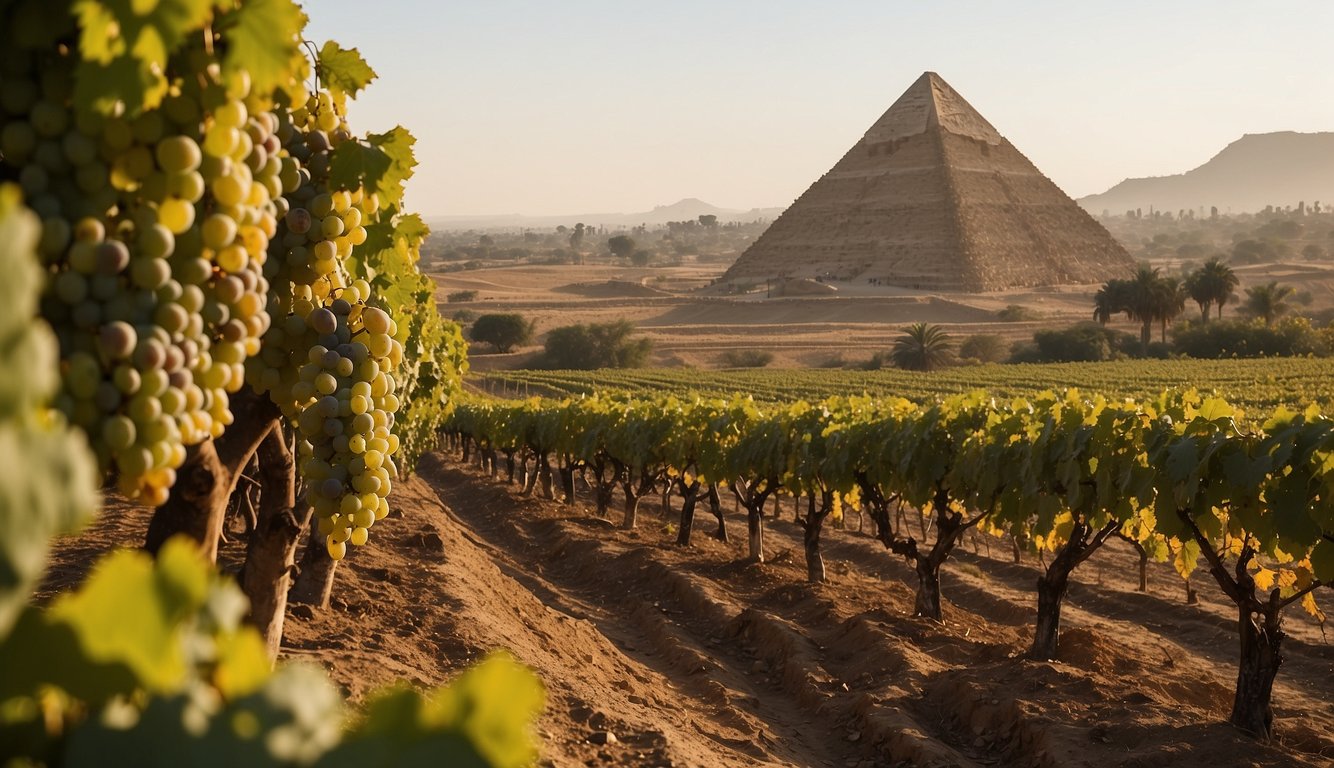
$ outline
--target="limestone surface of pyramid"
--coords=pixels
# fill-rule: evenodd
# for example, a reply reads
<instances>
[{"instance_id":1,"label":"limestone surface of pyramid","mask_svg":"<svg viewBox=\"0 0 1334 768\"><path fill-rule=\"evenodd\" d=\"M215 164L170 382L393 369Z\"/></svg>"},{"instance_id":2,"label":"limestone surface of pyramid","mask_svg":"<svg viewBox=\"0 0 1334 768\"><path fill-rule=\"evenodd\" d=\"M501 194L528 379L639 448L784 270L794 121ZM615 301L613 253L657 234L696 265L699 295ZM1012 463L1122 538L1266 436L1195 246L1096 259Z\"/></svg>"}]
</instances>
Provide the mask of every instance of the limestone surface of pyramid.
<instances>
[{"instance_id":1,"label":"limestone surface of pyramid","mask_svg":"<svg viewBox=\"0 0 1334 768\"><path fill-rule=\"evenodd\" d=\"M1096 283L1131 272L1134 261L1100 224L1058 188L936 73L925 72L837 163L786 210L723 276L724 281L811 277L951 292L982 292L1041 285Z\"/></svg>"}]
</instances>

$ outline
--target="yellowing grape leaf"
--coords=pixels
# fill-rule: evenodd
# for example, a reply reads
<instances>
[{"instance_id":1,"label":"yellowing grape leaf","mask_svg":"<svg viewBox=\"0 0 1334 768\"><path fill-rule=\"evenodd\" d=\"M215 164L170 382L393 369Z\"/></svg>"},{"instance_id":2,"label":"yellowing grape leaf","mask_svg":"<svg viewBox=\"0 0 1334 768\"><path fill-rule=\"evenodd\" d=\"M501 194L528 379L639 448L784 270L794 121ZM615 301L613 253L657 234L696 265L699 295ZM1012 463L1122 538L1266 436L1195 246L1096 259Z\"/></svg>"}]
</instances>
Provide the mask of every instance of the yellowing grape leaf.
<instances>
[{"instance_id":1,"label":"yellowing grape leaf","mask_svg":"<svg viewBox=\"0 0 1334 768\"><path fill-rule=\"evenodd\" d=\"M1302 608L1310 615L1315 618L1323 625L1326 620L1326 615L1319 607L1316 601L1314 592L1309 592L1303 596L1301 602Z\"/></svg>"},{"instance_id":2,"label":"yellowing grape leaf","mask_svg":"<svg viewBox=\"0 0 1334 768\"><path fill-rule=\"evenodd\" d=\"M150 691L171 691L187 674L178 625L184 617L204 606L210 574L194 546L185 539L172 539L160 551L156 562L145 552L121 550L98 562L81 590L58 598L49 610L50 619L73 628L88 658L102 662L118 662L128 666Z\"/></svg>"},{"instance_id":3,"label":"yellowing grape leaf","mask_svg":"<svg viewBox=\"0 0 1334 768\"><path fill-rule=\"evenodd\" d=\"M377 76L356 48L343 49L335 41L329 40L321 47L317 60L318 72L321 83L332 92L343 93L354 98L358 92L371 83Z\"/></svg>"},{"instance_id":4,"label":"yellowing grape leaf","mask_svg":"<svg viewBox=\"0 0 1334 768\"><path fill-rule=\"evenodd\" d=\"M291 81L295 67L303 58L299 50L300 34L306 23L306 16L292 0L246 0L219 21L227 45L223 66L224 77L231 77L242 71L249 73L253 93L267 94Z\"/></svg>"},{"instance_id":5,"label":"yellowing grape leaf","mask_svg":"<svg viewBox=\"0 0 1334 768\"><path fill-rule=\"evenodd\" d=\"M1183 541L1174 554L1173 563L1174 568L1183 579L1189 578L1196 568L1200 550L1199 544L1193 540Z\"/></svg>"},{"instance_id":6,"label":"yellowing grape leaf","mask_svg":"<svg viewBox=\"0 0 1334 768\"><path fill-rule=\"evenodd\" d=\"M200 32L212 11L212 4L206 0L158 0L152 4L137 3L132 0L76 0L72 8L80 27L79 51L83 57L76 80L75 101L81 107L107 113L119 100L131 114L156 107L167 92L165 72L168 58L179 49L189 35Z\"/></svg>"},{"instance_id":7,"label":"yellowing grape leaf","mask_svg":"<svg viewBox=\"0 0 1334 768\"><path fill-rule=\"evenodd\" d=\"M464 673L451 684L423 697L404 685L374 696L366 705L364 718L352 729L345 741L319 761L320 768L360 768L369 764L429 768L442 765L493 766L497 768L515 768L531 765L537 756L531 725L545 706L545 692L537 676L504 653L496 653Z\"/></svg>"}]
</instances>

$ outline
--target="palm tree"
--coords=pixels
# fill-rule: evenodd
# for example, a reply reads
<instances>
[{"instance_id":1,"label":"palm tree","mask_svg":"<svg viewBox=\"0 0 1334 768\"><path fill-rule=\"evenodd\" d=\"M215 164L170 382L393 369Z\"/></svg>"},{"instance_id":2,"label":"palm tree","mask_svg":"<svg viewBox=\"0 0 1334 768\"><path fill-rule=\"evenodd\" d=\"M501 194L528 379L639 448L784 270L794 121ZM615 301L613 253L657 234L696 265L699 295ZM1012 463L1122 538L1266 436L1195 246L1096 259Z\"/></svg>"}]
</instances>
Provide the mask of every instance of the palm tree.
<instances>
[{"instance_id":1,"label":"palm tree","mask_svg":"<svg viewBox=\"0 0 1334 768\"><path fill-rule=\"evenodd\" d=\"M1182 312L1185 305L1186 293L1178 279L1162 277L1160 270L1145 264L1140 266L1129 280L1116 279L1110 280L1094 295L1094 319L1105 325L1116 313L1124 312L1131 320L1141 323L1140 335L1142 348L1146 351L1150 342L1153 324L1160 324L1162 337L1165 342L1166 325Z\"/></svg>"},{"instance_id":2,"label":"palm tree","mask_svg":"<svg viewBox=\"0 0 1334 768\"><path fill-rule=\"evenodd\" d=\"M1093 316L1096 321L1105 326L1111 320L1112 316L1124 312L1129 313L1129 282L1121 279L1111 279L1096 292L1094 299L1094 309Z\"/></svg>"},{"instance_id":3,"label":"palm tree","mask_svg":"<svg viewBox=\"0 0 1334 768\"><path fill-rule=\"evenodd\" d=\"M1159 279L1158 283L1154 286L1150 303L1154 319L1160 323L1160 341L1166 343L1166 328L1168 324L1182 313L1185 308L1186 294L1181 282L1176 278L1164 277Z\"/></svg>"},{"instance_id":4,"label":"palm tree","mask_svg":"<svg viewBox=\"0 0 1334 768\"><path fill-rule=\"evenodd\" d=\"M1246 289L1247 298L1244 306L1247 312L1264 320L1266 325L1271 325L1274 319L1290 311L1291 307L1288 302L1288 298L1294 293L1294 287L1285 285L1279 286L1275 280L1266 284Z\"/></svg>"},{"instance_id":5,"label":"palm tree","mask_svg":"<svg viewBox=\"0 0 1334 768\"><path fill-rule=\"evenodd\" d=\"M1210 315L1210 309L1214 300L1214 292L1202 275L1202 269L1193 270L1186 278L1184 285L1187 293L1199 306L1201 314L1202 322L1207 322Z\"/></svg>"},{"instance_id":6,"label":"palm tree","mask_svg":"<svg viewBox=\"0 0 1334 768\"><path fill-rule=\"evenodd\" d=\"M1141 347L1146 353L1151 339L1152 324L1160 318L1160 305L1165 303L1161 295L1163 291L1161 284L1163 280L1159 269L1144 264L1139 267L1127 284L1127 302L1126 311L1130 318L1141 323Z\"/></svg>"},{"instance_id":7,"label":"palm tree","mask_svg":"<svg viewBox=\"0 0 1334 768\"><path fill-rule=\"evenodd\" d=\"M896 367L908 370L931 371L946 366L954 360L951 337L939 326L926 323L916 323L905 329L905 335L896 340L890 353L890 359Z\"/></svg>"},{"instance_id":8,"label":"palm tree","mask_svg":"<svg viewBox=\"0 0 1334 768\"><path fill-rule=\"evenodd\" d=\"M1215 304L1218 308L1218 316L1220 320L1224 305L1234 297L1239 280L1231 268L1216 256L1190 274L1186 282L1186 287L1191 296L1200 306L1203 320L1208 321L1208 309Z\"/></svg>"}]
</instances>

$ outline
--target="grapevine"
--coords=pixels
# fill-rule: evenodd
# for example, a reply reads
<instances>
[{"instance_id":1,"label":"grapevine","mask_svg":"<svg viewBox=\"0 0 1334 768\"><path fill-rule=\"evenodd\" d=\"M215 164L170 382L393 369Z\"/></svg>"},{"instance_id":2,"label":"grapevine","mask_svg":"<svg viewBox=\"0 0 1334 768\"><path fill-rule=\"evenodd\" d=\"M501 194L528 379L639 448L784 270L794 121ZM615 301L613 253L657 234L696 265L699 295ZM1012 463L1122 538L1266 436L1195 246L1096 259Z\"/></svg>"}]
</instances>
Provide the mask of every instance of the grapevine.
<instances>
[{"instance_id":1,"label":"grapevine","mask_svg":"<svg viewBox=\"0 0 1334 768\"><path fill-rule=\"evenodd\" d=\"M346 103L376 76L356 52L328 43L309 61L301 44L302 13L285 0L243 4L190 1L180 14L135 14L90 1L78 13L59 14L32 0L13 5L0 91L0 179L17 182L42 221L40 248L47 275L41 313L56 329L63 371L57 407L88 436L102 470L124 495L155 507L167 502L183 468L204 442L222 438L237 419L236 398L264 394L300 438L298 464L328 552L337 559L368 538L368 528L389 512L387 499L402 463L426 450L466 367L461 334L439 317L415 254L426 232L419 219L400 211L404 182L413 173L412 138L402 129L357 139L346 124ZM105 44L108 31L124 31L124 40L161 39L163 50Z\"/></svg>"}]
</instances>

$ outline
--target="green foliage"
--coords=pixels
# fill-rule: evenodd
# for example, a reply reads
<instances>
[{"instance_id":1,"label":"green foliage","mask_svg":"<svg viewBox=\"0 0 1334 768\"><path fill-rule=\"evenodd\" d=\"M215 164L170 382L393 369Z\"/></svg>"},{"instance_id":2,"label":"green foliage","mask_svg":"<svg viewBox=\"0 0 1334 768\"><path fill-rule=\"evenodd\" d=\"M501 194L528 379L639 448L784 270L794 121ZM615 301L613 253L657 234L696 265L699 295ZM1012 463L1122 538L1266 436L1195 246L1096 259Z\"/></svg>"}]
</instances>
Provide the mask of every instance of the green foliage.
<instances>
[{"instance_id":1,"label":"green foliage","mask_svg":"<svg viewBox=\"0 0 1334 768\"><path fill-rule=\"evenodd\" d=\"M17 188L0 184L0 273L6 276L0 283L0 366L14 374L0 378L0 455L7 458L0 462L0 636L10 629L43 569L49 540L54 534L70 532L90 518L97 505L96 464L84 440L44 409L57 388L57 343L46 324L33 322L42 280L35 253L41 227L35 216L21 207Z\"/></svg>"},{"instance_id":2,"label":"green foliage","mask_svg":"<svg viewBox=\"0 0 1334 768\"><path fill-rule=\"evenodd\" d=\"M636 248L636 243L633 238L625 235L617 235L609 238L607 245L612 254L618 258L629 258Z\"/></svg>"},{"instance_id":3,"label":"green foliage","mask_svg":"<svg viewBox=\"0 0 1334 768\"><path fill-rule=\"evenodd\" d=\"M557 328L548 333L539 367L555 369L588 370L603 368L631 368L643 366L651 350L651 340L644 338L632 338L635 328L630 322L622 320L604 323L579 324Z\"/></svg>"},{"instance_id":4,"label":"green foliage","mask_svg":"<svg viewBox=\"0 0 1334 768\"><path fill-rule=\"evenodd\" d=\"M1162 342L1166 341L1166 326L1184 311L1187 290L1176 278L1163 276L1159 268L1141 265L1130 279L1111 279L1095 294L1093 318L1104 325L1116 314L1125 313L1130 319L1141 323L1141 350L1147 353L1154 323L1161 326Z\"/></svg>"},{"instance_id":5,"label":"green foliage","mask_svg":"<svg viewBox=\"0 0 1334 768\"><path fill-rule=\"evenodd\" d=\"M1292 308L1291 303L1295 290L1292 286L1280 285L1274 280L1266 284L1246 288L1246 297L1243 307L1246 313L1261 320L1267 325L1273 324L1274 320L1290 312Z\"/></svg>"},{"instance_id":6,"label":"green foliage","mask_svg":"<svg viewBox=\"0 0 1334 768\"><path fill-rule=\"evenodd\" d=\"M921 371L933 371L949 365L955 361L952 338L939 326L923 323L916 323L906 329L904 335L895 341L888 357L895 366L906 370Z\"/></svg>"},{"instance_id":7,"label":"green foliage","mask_svg":"<svg viewBox=\"0 0 1334 768\"><path fill-rule=\"evenodd\" d=\"M1039 319L1040 315L1030 308L1022 305L1011 304L996 313L997 319L1004 322L1018 322L1031 321Z\"/></svg>"},{"instance_id":8,"label":"green foliage","mask_svg":"<svg viewBox=\"0 0 1334 768\"><path fill-rule=\"evenodd\" d=\"M429 693L424 697L405 684L378 694L366 703L364 724L317 764L322 768L367 768L371 766L491 766L495 768L518 768L532 764L537 757L529 732L530 724L544 707L544 693L530 672L500 653L464 673L449 686Z\"/></svg>"},{"instance_id":9,"label":"green foliage","mask_svg":"<svg viewBox=\"0 0 1334 768\"><path fill-rule=\"evenodd\" d=\"M729 368L762 368L770 364L773 359L773 353L762 350L729 350L723 354L721 359L723 366Z\"/></svg>"},{"instance_id":10,"label":"green foliage","mask_svg":"<svg viewBox=\"0 0 1334 768\"><path fill-rule=\"evenodd\" d=\"M333 94L354 97L378 76L362 57L357 49L343 49L335 41L329 40L321 47L317 60L317 72L321 81Z\"/></svg>"},{"instance_id":11,"label":"green foliage","mask_svg":"<svg viewBox=\"0 0 1334 768\"><path fill-rule=\"evenodd\" d=\"M76 80L76 98L103 113L110 113L117 103L122 103L131 114L157 107L165 96L169 85L165 74L168 57L183 44L187 35L204 24L213 11L213 4L207 0L169 0L144 9L131 2L106 2L102 0L77 0L73 5L79 28L79 49L83 58ZM296 30L289 27L289 31L293 37Z\"/></svg>"},{"instance_id":12,"label":"green foliage","mask_svg":"<svg viewBox=\"0 0 1334 768\"><path fill-rule=\"evenodd\" d=\"M974 334L965 338L961 343L959 349L959 358L985 363L1003 362L1009 355L1010 344L1001 336L994 334Z\"/></svg>"},{"instance_id":13,"label":"green foliage","mask_svg":"<svg viewBox=\"0 0 1334 768\"><path fill-rule=\"evenodd\" d=\"M405 181L411 177L416 164L414 152L415 139L404 127L398 126L385 133L368 135L365 140L345 141L335 149L330 170L330 183L333 188L352 189L364 187L368 192L379 195L382 205L395 206L402 200ZM426 233L412 232L413 237L419 233L423 239Z\"/></svg>"},{"instance_id":14,"label":"green foliage","mask_svg":"<svg viewBox=\"0 0 1334 768\"><path fill-rule=\"evenodd\" d=\"M1122 352L1126 347L1127 334L1107 329L1095 323L1082 323L1066 329L1052 329L1039 331L1034 334L1032 348L1016 351L1015 361L1044 363L1057 362L1097 362L1115 359L1122 356Z\"/></svg>"},{"instance_id":15,"label":"green foliage","mask_svg":"<svg viewBox=\"0 0 1334 768\"><path fill-rule=\"evenodd\" d=\"M360 716L347 720L338 690L318 668L288 664L273 672L258 633L242 623L247 602L235 585L217 576L187 539L169 541L156 560L140 551L120 551L97 563L81 589L58 597L49 608L28 607L10 635L0 639L0 697L8 702L0 714L0 739L10 757L22 756L38 764L233 765L370 765L393 766L436 765L442 756L457 765L517 766L531 763L536 754L529 726L543 706L544 692L532 673L504 656L493 657L463 674L454 685L421 695L404 687L375 696Z\"/></svg>"},{"instance_id":16,"label":"green foliage","mask_svg":"<svg viewBox=\"0 0 1334 768\"><path fill-rule=\"evenodd\" d=\"M1223 263L1217 257L1208 261L1202 266L1188 275L1185 282L1186 291L1200 307L1202 320L1208 321L1211 306L1216 306L1220 319L1224 307L1234 296L1239 279L1230 267Z\"/></svg>"},{"instance_id":17,"label":"green foliage","mask_svg":"<svg viewBox=\"0 0 1334 768\"><path fill-rule=\"evenodd\" d=\"M1314 330L1306 318L1286 318L1268 326L1259 320L1239 320L1189 324L1177 329L1173 335L1173 349L1182 354L1199 358L1234 358L1327 355L1330 351L1324 338Z\"/></svg>"},{"instance_id":18,"label":"green foliage","mask_svg":"<svg viewBox=\"0 0 1334 768\"><path fill-rule=\"evenodd\" d=\"M489 344L501 353L509 353L514 347L524 345L531 341L533 330L533 323L517 313L482 314L473 324L469 332L472 341Z\"/></svg>"},{"instance_id":19,"label":"green foliage","mask_svg":"<svg viewBox=\"0 0 1334 768\"><path fill-rule=\"evenodd\" d=\"M817 401L835 395L901 396L919 403L984 387L997 398L1031 398L1042 392L1068 386L1114 398L1151 398L1165 387L1221 392L1245 410L1271 410L1281 405L1301 409L1311 402L1334 408L1334 359L1285 358L1261 360L1121 360L1103 363L1079 363L961 366L927 374L893 369L867 371L818 369L705 370L687 368L580 371L515 370L490 372L484 375L497 386L528 387L569 395L622 393L643 396L696 393L713 397L728 397L731 393L744 392L761 402Z\"/></svg>"}]
</instances>

